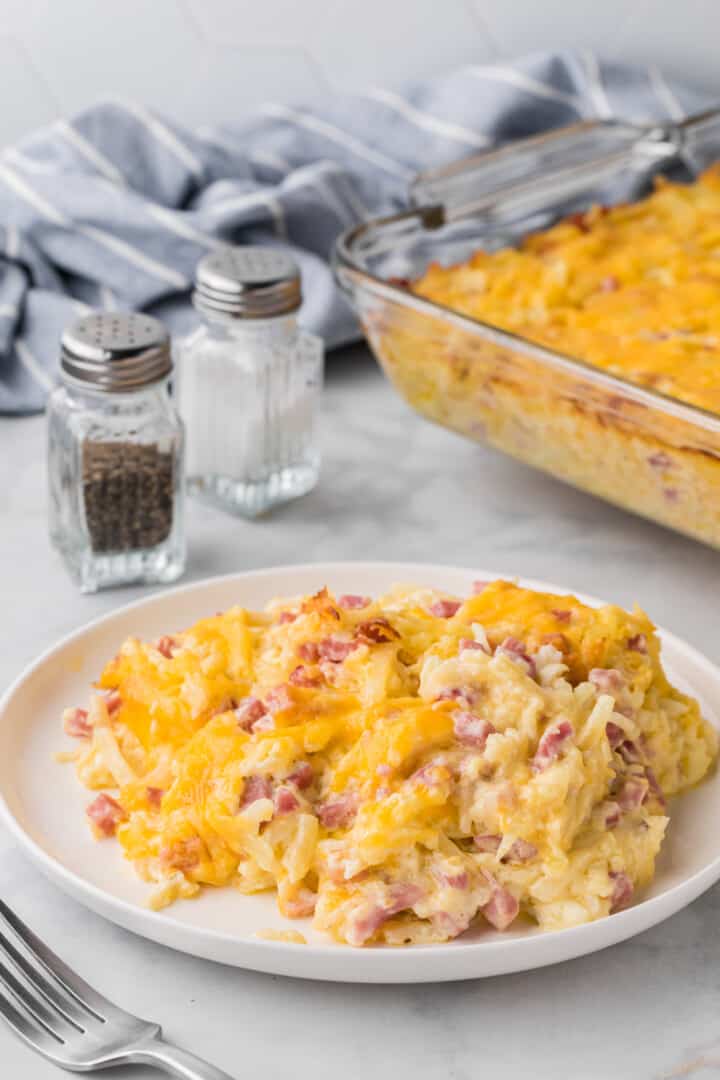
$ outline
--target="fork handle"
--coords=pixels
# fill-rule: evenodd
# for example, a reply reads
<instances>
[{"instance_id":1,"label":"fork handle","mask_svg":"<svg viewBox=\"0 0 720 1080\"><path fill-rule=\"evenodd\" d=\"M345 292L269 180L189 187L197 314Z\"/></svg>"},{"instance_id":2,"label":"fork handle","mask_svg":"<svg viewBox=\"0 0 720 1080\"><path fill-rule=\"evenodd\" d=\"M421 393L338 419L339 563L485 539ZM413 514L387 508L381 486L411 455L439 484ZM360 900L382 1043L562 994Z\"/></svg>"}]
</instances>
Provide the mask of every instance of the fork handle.
<instances>
[{"instance_id":1,"label":"fork handle","mask_svg":"<svg viewBox=\"0 0 720 1080\"><path fill-rule=\"evenodd\" d=\"M156 1035L134 1049L132 1055L133 1063L151 1065L183 1080L234 1080L229 1075L191 1053L168 1042Z\"/></svg>"}]
</instances>

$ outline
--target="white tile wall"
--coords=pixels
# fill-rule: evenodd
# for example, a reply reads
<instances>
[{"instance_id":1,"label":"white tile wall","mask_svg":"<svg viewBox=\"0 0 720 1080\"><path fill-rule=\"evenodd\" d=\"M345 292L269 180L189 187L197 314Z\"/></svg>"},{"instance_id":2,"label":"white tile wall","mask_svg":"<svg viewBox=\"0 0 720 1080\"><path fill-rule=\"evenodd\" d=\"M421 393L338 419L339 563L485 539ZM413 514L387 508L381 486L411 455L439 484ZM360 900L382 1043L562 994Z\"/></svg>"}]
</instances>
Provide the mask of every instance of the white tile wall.
<instances>
[{"instance_id":1,"label":"white tile wall","mask_svg":"<svg viewBox=\"0 0 720 1080\"><path fill-rule=\"evenodd\" d=\"M590 46L603 56L615 55L622 44L624 29L633 7L645 6L643 0L628 0L624 3L602 0L509 0L505 3L482 0L471 0L475 10L486 26L495 48L504 55L547 48L569 48Z\"/></svg>"},{"instance_id":2,"label":"white tile wall","mask_svg":"<svg viewBox=\"0 0 720 1080\"><path fill-rule=\"evenodd\" d=\"M660 65L667 71L720 91L717 45L720 40L720 0L351 0L0 0L0 144L10 142L40 124L110 96L133 97L190 123L226 122L261 100L308 100L368 83L397 84L467 62L479 62L548 47L591 48L607 56Z\"/></svg>"}]
</instances>

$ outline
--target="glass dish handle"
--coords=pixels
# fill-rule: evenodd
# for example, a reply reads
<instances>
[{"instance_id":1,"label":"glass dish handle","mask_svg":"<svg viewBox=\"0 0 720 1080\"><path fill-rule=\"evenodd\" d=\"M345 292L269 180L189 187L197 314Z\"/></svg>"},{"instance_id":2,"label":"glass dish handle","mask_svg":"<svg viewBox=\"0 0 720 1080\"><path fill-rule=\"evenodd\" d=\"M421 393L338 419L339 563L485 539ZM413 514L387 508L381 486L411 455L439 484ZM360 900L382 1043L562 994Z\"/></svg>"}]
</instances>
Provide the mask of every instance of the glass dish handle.
<instances>
[{"instance_id":1,"label":"glass dish handle","mask_svg":"<svg viewBox=\"0 0 720 1080\"><path fill-rule=\"evenodd\" d=\"M694 166L698 146L717 128L718 158L720 154L720 110L711 110L675 124L644 126L612 121L586 121L546 134L526 139L499 150L477 155L443 168L418 174L410 187L411 202L417 207L435 206L443 224L474 216L482 216L486 222L505 223L553 203L559 203L613 178L623 169L640 172L650 170L683 154L692 155Z\"/></svg>"},{"instance_id":2,"label":"glass dish handle","mask_svg":"<svg viewBox=\"0 0 720 1080\"><path fill-rule=\"evenodd\" d=\"M697 174L714 162L720 160L720 108L713 108L702 113L693 115L675 125L679 146L680 157L685 160L693 173Z\"/></svg>"}]
</instances>

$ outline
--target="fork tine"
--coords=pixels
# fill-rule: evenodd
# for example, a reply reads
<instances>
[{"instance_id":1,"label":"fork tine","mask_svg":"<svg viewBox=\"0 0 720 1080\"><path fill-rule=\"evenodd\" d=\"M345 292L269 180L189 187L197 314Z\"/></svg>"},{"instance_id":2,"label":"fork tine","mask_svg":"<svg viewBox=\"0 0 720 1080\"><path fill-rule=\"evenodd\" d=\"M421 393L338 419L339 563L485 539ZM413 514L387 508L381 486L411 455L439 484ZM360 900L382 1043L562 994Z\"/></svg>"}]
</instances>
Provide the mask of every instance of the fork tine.
<instances>
[{"instance_id":1,"label":"fork tine","mask_svg":"<svg viewBox=\"0 0 720 1080\"><path fill-rule=\"evenodd\" d=\"M39 969L33 966L0 929L0 965L3 952L10 958L15 966L33 987L59 1014L79 1031L84 1030L83 1023L87 1027L88 1015L76 1002L75 998L57 988L56 984L48 981Z\"/></svg>"},{"instance_id":2,"label":"fork tine","mask_svg":"<svg viewBox=\"0 0 720 1080\"><path fill-rule=\"evenodd\" d=\"M62 1045L57 1038L17 1009L7 997L0 990L0 1012L19 1037L32 1047L49 1056L55 1054Z\"/></svg>"},{"instance_id":3,"label":"fork tine","mask_svg":"<svg viewBox=\"0 0 720 1080\"><path fill-rule=\"evenodd\" d=\"M49 1033L57 1038L59 1042L64 1042L62 1031L58 1029L58 1025L68 1027L69 1023L59 1012L51 1010L39 995L30 989L0 962L0 986L16 1000L27 1014ZM73 1025L71 1030L78 1031Z\"/></svg>"},{"instance_id":4,"label":"fork tine","mask_svg":"<svg viewBox=\"0 0 720 1080\"><path fill-rule=\"evenodd\" d=\"M35 962L70 999L83 1009L87 1015L103 1023L112 1017L128 1018L128 1014L114 1005L96 991L74 972L27 927L11 910L4 901L0 898L0 917L18 937Z\"/></svg>"}]
</instances>

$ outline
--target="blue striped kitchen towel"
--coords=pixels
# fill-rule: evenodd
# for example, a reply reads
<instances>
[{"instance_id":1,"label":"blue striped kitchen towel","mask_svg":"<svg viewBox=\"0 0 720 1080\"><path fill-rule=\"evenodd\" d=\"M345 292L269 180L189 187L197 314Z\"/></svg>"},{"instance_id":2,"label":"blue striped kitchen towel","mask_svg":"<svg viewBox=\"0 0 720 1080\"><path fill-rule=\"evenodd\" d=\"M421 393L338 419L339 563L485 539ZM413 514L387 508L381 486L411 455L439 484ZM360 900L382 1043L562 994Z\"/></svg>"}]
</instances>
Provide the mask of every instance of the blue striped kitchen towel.
<instances>
[{"instance_id":1,"label":"blue striped kitchen towel","mask_svg":"<svg viewBox=\"0 0 720 1080\"><path fill-rule=\"evenodd\" d=\"M509 65L466 66L442 77L408 86L402 93L381 89L337 97L314 108L267 104L224 127L190 130L135 103L102 103L67 121L56 122L0 153L0 412L22 414L40 410L56 378L59 337L64 326L89 308L142 309L163 318L175 334L187 333L194 321L189 295L195 265L202 256L222 244L269 242L289 247L302 266L305 297L301 320L333 346L353 339L359 333L353 314L333 283L328 261L337 234L365 217L402 208L414 173L538 131L586 118L618 116L638 120L674 120L710 104L705 94L665 80L659 71L599 62L591 53L537 54Z\"/></svg>"}]
</instances>

